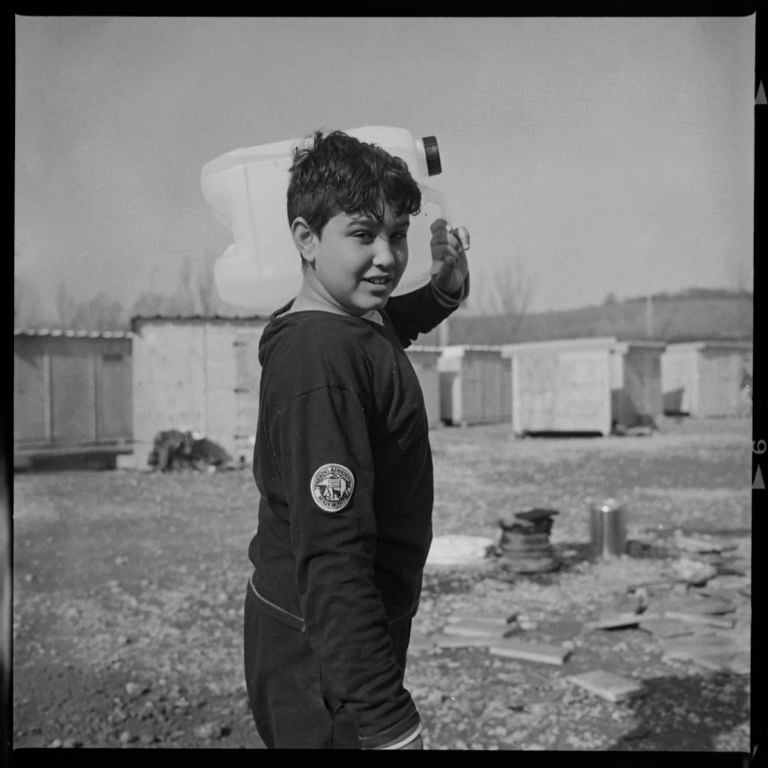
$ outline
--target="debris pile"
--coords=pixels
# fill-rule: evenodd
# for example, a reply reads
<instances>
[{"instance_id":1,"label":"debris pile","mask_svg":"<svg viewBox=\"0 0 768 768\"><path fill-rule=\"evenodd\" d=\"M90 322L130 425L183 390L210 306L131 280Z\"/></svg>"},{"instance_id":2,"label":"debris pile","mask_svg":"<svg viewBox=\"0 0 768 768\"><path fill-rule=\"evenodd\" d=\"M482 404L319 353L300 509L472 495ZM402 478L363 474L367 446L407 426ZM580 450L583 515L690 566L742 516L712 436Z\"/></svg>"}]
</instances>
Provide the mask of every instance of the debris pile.
<instances>
[{"instance_id":1,"label":"debris pile","mask_svg":"<svg viewBox=\"0 0 768 768\"><path fill-rule=\"evenodd\" d=\"M178 470L217 471L235 468L234 460L223 447L198 432L186 430L171 429L160 431L156 434L147 462L152 469L167 472Z\"/></svg>"},{"instance_id":2,"label":"debris pile","mask_svg":"<svg viewBox=\"0 0 768 768\"><path fill-rule=\"evenodd\" d=\"M532 573L553 571L559 568L560 564L550 540L550 534L553 522L552 518L559 511L551 509L534 508L515 513L511 519L505 518L498 519L501 532L498 550L502 568L514 573Z\"/></svg>"},{"instance_id":3,"label":"debris pile","mask_svg":"<svg viewBox=\"0 0 768 768\"><path fill-rule=\"evenodd\" d=\"M559 621L539 623L509 606L500 610L468 604L446 616L440 626L413 638L411 652L440 653L451 649L478 648L498 658L575 669L561 678L571 685L614 704L647 694L646 678L636 665L623 665L619 649L627 647L623 639L617 642L615 659L605 659L609 669L602 668L600 663L588 666L592 633L609 633L620 638L626 630L648 638L662 662L690 664L715 672L743 675L750 674L751 580L749 556L740 545L710 537L685 535L678 530L669 541L664 564L657 580L623 584L620 590L581 617L571 616ZM554 510L532 509L500 522L503 533L499 555L510 569L544 570L554 559L548 541ZM719 554L720 561L705 562L694 558Z\"/></svg>"}]
</instances>

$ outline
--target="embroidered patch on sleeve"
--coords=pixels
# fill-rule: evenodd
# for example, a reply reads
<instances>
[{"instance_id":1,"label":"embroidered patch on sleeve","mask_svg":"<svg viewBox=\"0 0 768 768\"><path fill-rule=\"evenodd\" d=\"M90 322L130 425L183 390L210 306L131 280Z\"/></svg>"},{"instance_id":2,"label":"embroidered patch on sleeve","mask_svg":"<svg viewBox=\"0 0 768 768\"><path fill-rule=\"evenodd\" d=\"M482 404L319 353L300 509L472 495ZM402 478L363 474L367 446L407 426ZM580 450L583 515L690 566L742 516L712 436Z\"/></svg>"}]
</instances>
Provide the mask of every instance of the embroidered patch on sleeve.
<instances>
[{"instance_id":1,"label":"embroidered patch on sleeve","mask_svg":"<svg viewBox=\"0 0 768 768\"><path fill-rule=\"evenodd\" d=\"M313 499L320 509L327 512L337 512L345 508L349 502L354 491L355 481L352 473L346 466L331 463L323 465L316 470L311 479L310 488Z\"/></svg>"}]
</instances>

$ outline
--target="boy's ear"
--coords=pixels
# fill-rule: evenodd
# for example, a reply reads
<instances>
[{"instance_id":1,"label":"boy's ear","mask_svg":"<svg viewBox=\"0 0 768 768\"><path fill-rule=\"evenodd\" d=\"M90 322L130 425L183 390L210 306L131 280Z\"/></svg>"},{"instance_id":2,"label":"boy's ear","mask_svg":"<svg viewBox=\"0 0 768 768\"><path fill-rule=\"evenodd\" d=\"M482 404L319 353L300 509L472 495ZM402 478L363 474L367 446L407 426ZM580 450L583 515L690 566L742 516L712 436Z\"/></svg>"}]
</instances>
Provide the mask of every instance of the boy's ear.
<instances>
[{"instance_id":1,"label":"boy's ear","mask_svg":"<svg viewBox=\"0 0 768 768\"><path fill-rule=\"evenodd\" d=\"M298 217L291 223L291 233L295 244L299 252L304 260L310 263L314 263L317 241L317 237L312 231L305 219L302 217Z\"/></svg>"}]
</instances>

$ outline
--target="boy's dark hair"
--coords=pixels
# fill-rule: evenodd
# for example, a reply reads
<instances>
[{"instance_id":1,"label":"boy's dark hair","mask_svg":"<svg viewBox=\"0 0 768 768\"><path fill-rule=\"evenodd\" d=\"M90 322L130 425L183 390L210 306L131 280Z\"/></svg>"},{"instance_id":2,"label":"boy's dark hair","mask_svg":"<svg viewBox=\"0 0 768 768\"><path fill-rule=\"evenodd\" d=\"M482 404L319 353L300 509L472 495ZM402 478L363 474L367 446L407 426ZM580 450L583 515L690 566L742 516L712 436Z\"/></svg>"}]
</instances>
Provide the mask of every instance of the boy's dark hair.
<instances>
[{"instance_id":1,"label":"boy's dark hair","mask_svg":"<svg viewBox=\"0 0 768 768\"><path fill-rule=\"evenodd\" d=\"M383 219L385 202L389 204L397 216L407 213L414 215L419 212L421 203L421 190L411 175L407 165L401 158L395 157L376 145L363 142L341 131L333 131L325 135L320 131L315 131L311 145L299 147L295 150L287 196L287 211L290 224L299 216L304 218L312 231L319 235L328 220L339 213L365 213L379 220Z\"/></svg>"}]
</instances>

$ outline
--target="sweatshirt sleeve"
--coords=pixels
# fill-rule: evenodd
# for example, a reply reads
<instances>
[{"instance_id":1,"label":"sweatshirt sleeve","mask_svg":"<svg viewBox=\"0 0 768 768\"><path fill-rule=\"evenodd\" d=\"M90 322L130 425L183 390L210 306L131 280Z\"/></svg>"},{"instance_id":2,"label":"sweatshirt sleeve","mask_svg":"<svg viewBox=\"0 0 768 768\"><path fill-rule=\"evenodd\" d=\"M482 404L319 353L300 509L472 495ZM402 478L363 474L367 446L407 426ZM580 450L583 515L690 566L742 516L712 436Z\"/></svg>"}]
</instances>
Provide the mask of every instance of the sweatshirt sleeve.
<instances>
[{"instance_id":1,"label":"sweatshirt sleeve","mask_svg":"<svg viewBox=\"0 0 768 768\"><path fill-rule=\"evenodd\" d=\"M342 702L356 722L362 748L378 748L408 736L420 724L418 713L409 693L402 685L402 674L392 648L385 609L374 580L376 525L374 510L374 475L366 412L355 390L327 384L291 399L273 421L271 443L284 470L283 480L290 513L292 544L296 562L295 579L308 639L320 662L322 676L331 693Z\"/></svg>"},{"instance_id":2,"label":"sweatshirt sleeve","mask_svg":"<svg viewBox=\"0 0 768 768\"><path fill-rule=\"evenodd\" d=\"M444 320L462 303L469 293L469 275L459 292L451 296L438 289L432 280L421 288L411 292L390 298L386 306L385 310L404 348L408 347L420 334L429 332Z\"/></svg>"}]
</instances>

